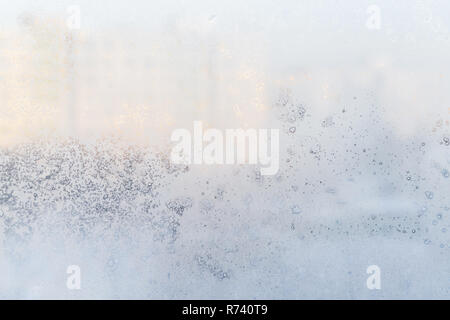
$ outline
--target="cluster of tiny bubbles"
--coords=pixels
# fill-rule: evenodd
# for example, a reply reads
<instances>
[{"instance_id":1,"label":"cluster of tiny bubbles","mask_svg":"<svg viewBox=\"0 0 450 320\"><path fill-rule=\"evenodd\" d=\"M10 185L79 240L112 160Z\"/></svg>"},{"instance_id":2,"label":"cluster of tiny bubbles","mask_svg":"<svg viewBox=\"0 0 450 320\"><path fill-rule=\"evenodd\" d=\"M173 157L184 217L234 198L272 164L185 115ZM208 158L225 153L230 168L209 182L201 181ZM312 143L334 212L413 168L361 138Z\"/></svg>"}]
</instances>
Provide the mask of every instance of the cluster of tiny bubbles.
<instances>
[{"instance_id":1,"label":"cluster of tiny bubbles","mask_svg":"<svg viewBox=\"0 0 450 320\"><path fill-rule=\"evenodd\" d=\"M403 239L422 239L428 234L424 244L439 243L436 233L432 233L428 226L435 226L439 223L428 220L424 204L416 215L413 205L399 213L384 208L383 202L393 196L410 198L412 203L416 203L417 193L421 189L427 200L440 199L429 207L434 208L441 200L441 195L426 189L427 181L427 173L417 169L425 163L426 155L434 146L427 141L431 136L419 141L414 137L404 140L395 137L393 128L382 119L383 107L372 104L368 111L360 111L358 103L362 103L362 99L352 98L337 112L331 114L314 123L319 116L314 115L315 108L300 102L289 89L283 89L274 105L278 114L279 126L288 128L286 132L290 137L289 144L285 149L285 160L277 175L283 178L278 179L263 177L258 177L259 185L265 185L271 180L272 188L284 188L285 192L281 197L278 193L278 201L285 201L286 211L292 214L296 219L287 219L285 226L298 235L298 239L351 236L355 233ZM342 198L346 184L349 188L366 182L367 174L379 177L375 180L373 196L382 196L375 201L380 202L378 211L386 211L377 214L362 212L353 218L346 218L345 211L352 210L352 202ZM332 216L340 212L345 215L339 219L339 223L331 223L328 218L323 218L323 223L317 216L312 223L303 219L316 210L322 210L326 200L331 202L328 211ZM448 178L448 169L442 169L441 173L444 178ZM368 102L374 96L370 92L366 97ZM448 138L444 137L442 143L448 146ZM401 175L395 174L400 171L407 172ZM405 162L410 164L405 171ZM368 202L372 201L369 195Z\"/></svg>"},{"instance_id":2,"label":"cluster of tiny bubbles","mask_svg":"<svg viewBox=\"0 0 450 320\"><path fill-rule=\"evenodd\" d=\"M288 132L292 134L296 132L296 124L304 120L306 115L306 110L305 106L294 98L290 89L285 89L280 91L279 95L276 102L274 103L274 107L276 114L276 116L282 125L282 127L287 129Z\"/></svg>"}]
</instances>

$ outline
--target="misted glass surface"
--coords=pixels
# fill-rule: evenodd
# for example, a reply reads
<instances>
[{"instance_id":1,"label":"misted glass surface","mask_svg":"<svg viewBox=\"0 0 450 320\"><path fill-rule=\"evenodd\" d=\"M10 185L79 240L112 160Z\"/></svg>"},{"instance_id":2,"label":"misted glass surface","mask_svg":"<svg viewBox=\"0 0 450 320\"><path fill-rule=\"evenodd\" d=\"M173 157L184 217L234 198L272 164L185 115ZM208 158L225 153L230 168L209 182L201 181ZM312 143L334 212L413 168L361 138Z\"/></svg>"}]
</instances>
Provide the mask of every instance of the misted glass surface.
<instances>
[{"instance_id":1,"label":"misted glass surface","mask_svg":"<svg viewBox=\"0 0 450 320\"><path fill-rule=\"evenodd\" d=\"M141 299L449 299L450 282L450 1L174 1L0 0L0 299L100 299L136 298ZM188 162L174 162L175 133L188 133ZM228 131L255 133L253 140L247 136L240 155L239 144L229 146Z\"/></svg>"}]
</instances>

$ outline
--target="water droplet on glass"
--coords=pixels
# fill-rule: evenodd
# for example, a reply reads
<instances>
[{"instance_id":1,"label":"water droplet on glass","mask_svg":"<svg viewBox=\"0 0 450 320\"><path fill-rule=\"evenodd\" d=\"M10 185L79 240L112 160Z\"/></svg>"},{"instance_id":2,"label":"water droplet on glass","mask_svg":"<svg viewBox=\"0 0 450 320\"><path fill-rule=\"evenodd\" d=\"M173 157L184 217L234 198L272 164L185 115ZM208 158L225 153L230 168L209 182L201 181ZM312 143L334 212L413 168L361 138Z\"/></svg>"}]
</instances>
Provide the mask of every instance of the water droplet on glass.
<instances>
[{"instance_id":1,"label":"water droplet on glass","mask_svg":"<svg viewBox=\"0 0 450 320\"><path fill-rule=\"evenodd\" d=\"M446 146L449 146L450 144L450 139L448 137L444 137L443 140L443 141Z\"/></svg>"},{"instance_id":2,"label":"water droplet on glass","mask_svg":"<svg viewBox=\"0 0 450 320\"><path fill-rule=\"evenodd\" d=\"M294 214L300 214L302 211L299 206L296 205L291 208L291 213Z\"/></svg>"}]
</instances>

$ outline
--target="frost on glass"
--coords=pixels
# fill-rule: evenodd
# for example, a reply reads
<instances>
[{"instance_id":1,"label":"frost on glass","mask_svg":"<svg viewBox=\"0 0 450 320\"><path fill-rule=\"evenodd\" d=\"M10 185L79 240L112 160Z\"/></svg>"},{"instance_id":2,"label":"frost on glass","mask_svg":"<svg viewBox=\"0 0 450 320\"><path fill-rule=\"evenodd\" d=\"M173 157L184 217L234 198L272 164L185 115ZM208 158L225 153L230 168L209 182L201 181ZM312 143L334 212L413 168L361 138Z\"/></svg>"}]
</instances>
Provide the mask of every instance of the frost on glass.
<instances>
[{"instance_id":1,"label":"frost on glass","mask_svg":"<svg viewBox=\"0 0 450 320\"><path fill-rule=\"evenodd\" d=\"M450 266L450 179L449 42L444 3L429 7L392 5L389 15L383 5L378 8L381 19L366 25L366 7L349 6L324 8L287 2L281 7L264 2L245 8L223 5L182 12L162 3L152 10L129 10L115 1L109 14L124 19L110 20L99 4L80 3L82 18L79 30L66 30L66 6L46 10L11 8L12 24L0 29L0 232L0 298L114 298L188 299L409 298L448 298ZM176 128L190 128L197 119L212 128L275 128L280 130L280 168L276 175L263 176L255 165L174 165L170 160L170 132ZM81 271L80 290L73 290L66 286L69 268ZM380 270L381 288L369 289L367 270ZM131 2L146 9L144 2Z\"/></svg>"}]
</instances>

